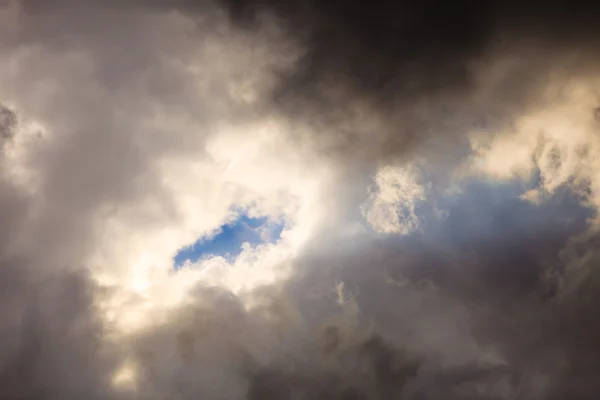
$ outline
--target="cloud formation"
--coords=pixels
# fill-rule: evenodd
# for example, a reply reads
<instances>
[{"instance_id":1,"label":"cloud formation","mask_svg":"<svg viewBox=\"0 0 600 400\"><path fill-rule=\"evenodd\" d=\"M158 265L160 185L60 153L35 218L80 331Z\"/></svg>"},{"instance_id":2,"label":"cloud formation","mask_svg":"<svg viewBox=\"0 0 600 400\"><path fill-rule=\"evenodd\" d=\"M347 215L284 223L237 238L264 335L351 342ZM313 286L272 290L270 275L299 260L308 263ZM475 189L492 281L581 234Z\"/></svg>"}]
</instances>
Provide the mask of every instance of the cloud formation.
<instances>
[{"instance_id":1,"label":"cloud formation","mask_svg":"<svg viewBox=\"0 0 600 400\"><path fill-rule=\"evenodd\" d=\"M12 0L0 7L0 399L152 399L156 398L265 399L517 399L538 400L595 399L598 393L597 258L599 190L597 96L598 11L590 7L524 6L516 2L464 1L451 6L433 1L408 2L219 1ZM279 221L284 227L278 242L245 247L235 261L213 256L176 270L173 258L182 248L218 230L241 214Z\"/></svg>"}]
</instances>

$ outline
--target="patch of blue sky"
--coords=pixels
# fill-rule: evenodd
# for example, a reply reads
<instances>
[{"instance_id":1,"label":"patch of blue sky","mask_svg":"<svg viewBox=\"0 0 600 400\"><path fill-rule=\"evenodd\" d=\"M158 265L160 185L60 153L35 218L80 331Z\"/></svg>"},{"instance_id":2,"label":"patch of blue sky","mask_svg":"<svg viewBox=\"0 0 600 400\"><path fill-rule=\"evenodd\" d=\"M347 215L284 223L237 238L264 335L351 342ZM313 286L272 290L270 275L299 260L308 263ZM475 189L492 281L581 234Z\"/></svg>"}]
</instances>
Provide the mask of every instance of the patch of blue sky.
<instances>
[{"instance_id":1,"label":"patch of blue sky","mask_svg":"<svg viewBox=\"0 0 600 400\"><path fill-rule=\"evenodd\" d=\"M464 243L480 240L501 240L523 236L532 236L545 234L559 230L563 233L566 229L574 234L583 230L595 212L592 208L580 202L577 195L566 187L560 187L540 204L535 204L520 197L528 190L536 186L540 178L534 175L530 182L524 182L517 179L504 181L470 180L463 182L459 192L437 196L433 202L418 202L415 207L415 212L418 217L422 229L410 235L414 239L431 241L435 243L443 242ZM388 241L401 241L410 239L406 237L391 237Z\"/></svg>"},{"instance_id":2,"label":"patch of blue sky","mask_svg":"<svg viewBox=\"0 0 600 400\"><path fill-rule=\"evenodd\" d=\"M205 238L201 238L191 245L183 248L174 256L174 264L175 268L180 268L186 261L193 262L214 256L221 256L231 262L241 253L243 244L247 243L251 246L255 246L266 243L274 243L278 241L284 228L284 224L279 221L273 221L267 217L250 217L246 213L242 213L236 219L220 228L215 234Z\"/></svg>"}]
</instances>

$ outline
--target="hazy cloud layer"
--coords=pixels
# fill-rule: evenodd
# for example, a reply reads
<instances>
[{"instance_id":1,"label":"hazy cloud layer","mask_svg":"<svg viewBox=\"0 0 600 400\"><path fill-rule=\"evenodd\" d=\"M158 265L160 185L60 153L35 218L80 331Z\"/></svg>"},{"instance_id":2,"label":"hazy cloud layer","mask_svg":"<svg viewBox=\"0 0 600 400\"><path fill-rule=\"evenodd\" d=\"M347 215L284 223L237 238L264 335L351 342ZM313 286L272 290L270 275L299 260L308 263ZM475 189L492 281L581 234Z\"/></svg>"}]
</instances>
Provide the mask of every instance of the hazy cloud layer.
<instances>
[{"instance_id":1,"label":"hazy cloud layer","mask_svg":"<svg viewBox=\"0 0 600 400\"><path fill-rule=\"evenodd\" d=\"M0 4L0 399L392 399L521 399L534 400L595 399L600 394L597 255L600 188L597 55L600 16L595 7L523 6L511 1L417 2L269 1L201 1L21 0ZM175 270L173 258L181 248L212 234L241 213L278 222L285 226L277 242L246 246L234 261L214 256Z\"/></svg>"}]
</instances>

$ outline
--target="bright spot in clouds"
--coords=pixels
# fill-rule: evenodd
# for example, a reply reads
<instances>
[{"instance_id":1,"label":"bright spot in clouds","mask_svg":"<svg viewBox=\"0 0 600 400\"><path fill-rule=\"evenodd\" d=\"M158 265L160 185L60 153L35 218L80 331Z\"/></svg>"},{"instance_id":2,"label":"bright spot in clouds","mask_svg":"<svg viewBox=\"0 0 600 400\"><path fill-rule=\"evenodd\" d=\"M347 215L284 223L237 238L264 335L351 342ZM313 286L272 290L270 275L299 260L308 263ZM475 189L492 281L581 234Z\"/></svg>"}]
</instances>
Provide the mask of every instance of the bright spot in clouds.
<instances>
[{"instance_id":1,"label":"bright spot in clouds","mask_svg":"<svg viewBox=\"0 0 600 400\"><path fill-rule=\"evenodd\" d=\"M374 178L375 187L371 191L368 201L363 206L363 213L368 222L376 232L402 234L409 234L419 229L420 225L418 217L415 212L415 206L417 202L425 200L426 189L419 180L419 172L417 168L411 166L405 167L396 167L388 166L379 170Z\"/></svg>"}]
</instances>

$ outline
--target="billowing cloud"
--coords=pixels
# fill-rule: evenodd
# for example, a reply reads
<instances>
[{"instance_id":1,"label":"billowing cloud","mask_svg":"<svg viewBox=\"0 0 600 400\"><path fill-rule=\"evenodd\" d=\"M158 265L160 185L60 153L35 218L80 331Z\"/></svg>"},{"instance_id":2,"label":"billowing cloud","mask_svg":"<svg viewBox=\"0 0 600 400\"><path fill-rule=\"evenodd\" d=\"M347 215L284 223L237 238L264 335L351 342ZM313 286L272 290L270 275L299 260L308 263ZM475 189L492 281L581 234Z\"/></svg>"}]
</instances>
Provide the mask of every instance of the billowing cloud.
<instances>
[{"instance_id":1,"label":"billowing cloud","mask_svg":"<svg viewBox=\"0 0 600 400\"><path fill-rule=\"evenodd\" d=\"M394 233L407 234L419 229L420 224L415 211L415 202L425 200L425 188L417 181L418 171L415 167L400 168L385 167L378 171L374 179L377 188L373 188L368 202L362 206L366 218L375 231L385 233Z\"/></svg>"},{"instance_id":2,"label":"billowing cloud","mask_svg":"<svg viewBox=\"0 0 600 400\"><path fill-rule=\"evenodd\" d=\"M449 5L426 1L412 2L218 1L12 0L0 7L0 399L66 399L200 398L221 399L593 399L599 394L597 308L597 209L600 204L598 153L597 13L594 8L533 7L511 2L478 1ZM213 234L242 215L275 221L283 229L278 240L245 245L236 258L206 257L176 267L174 257L181 249Z\"/></svg>"}]
</instances>

